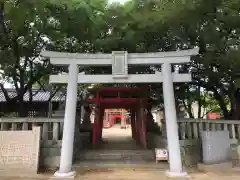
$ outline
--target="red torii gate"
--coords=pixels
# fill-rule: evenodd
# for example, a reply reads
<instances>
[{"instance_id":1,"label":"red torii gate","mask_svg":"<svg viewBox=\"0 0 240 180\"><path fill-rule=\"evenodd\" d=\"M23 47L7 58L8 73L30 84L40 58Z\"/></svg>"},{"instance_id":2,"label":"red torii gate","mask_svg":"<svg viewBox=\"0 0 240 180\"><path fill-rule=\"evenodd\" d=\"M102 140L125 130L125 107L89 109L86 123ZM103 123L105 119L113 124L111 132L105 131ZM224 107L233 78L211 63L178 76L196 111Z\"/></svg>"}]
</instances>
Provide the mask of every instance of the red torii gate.
<instances>
[{"instance_id":1,"label":"red torii gate","mask_svg":"<svg viewBox=\"0 0 240 180\"><path fill-rule=\"evenodd\" d=\"M88 99L88 102L96 104L95 111L95 117L94 121L93 130L92 143L94 147L100 142L101 143L104 114L105 109L117 108L128 109L130 110L131 118L132 137L139 143L143 145L144 148L147 148L146 131L146 121L147 119L144 113L144 107L148 102L148 98L136 97L135 98L131 97L121 97L121 94L129 95L133 92L135 97L138 93L147 93L150 89L136 88L99 88L97 89L92 89L91 91L96 97Z\"/></svg>"},{"instance_id":2,"label":"red torii gate","mask_svg":"<svg viewBox=\"0 0 240 180\"><path fill-rule=\"evenodd\" d=\"M105 110L105 116L103 122L104 122L103 124L103 128L111 128L116 122L116 120L117 118L121 120L121 128L127 127L126 126L126 122L127 124L126 120L128 115L128 111L124 109L109 109Z\"/></svg>"}]
</instances>

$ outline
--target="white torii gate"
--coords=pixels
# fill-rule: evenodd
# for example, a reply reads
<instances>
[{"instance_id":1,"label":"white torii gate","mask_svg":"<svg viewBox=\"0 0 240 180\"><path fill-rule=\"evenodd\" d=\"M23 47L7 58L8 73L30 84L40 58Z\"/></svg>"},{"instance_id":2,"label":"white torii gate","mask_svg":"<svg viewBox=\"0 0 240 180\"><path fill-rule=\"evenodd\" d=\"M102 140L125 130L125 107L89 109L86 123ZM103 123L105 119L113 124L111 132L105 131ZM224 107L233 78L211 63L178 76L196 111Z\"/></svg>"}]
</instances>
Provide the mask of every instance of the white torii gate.
<instances>
[{"instance_id":1,"label":"white torii gate","mask_svg":"<svg viewBox=\"0 0 240 180\"><path fill-rule=\"evenodd\" d=\"M180 149L175 102L173 83L176 82L191 82L191 74L179 74L175 72L172 73L171 64L178 64L190 62L191 56L198 54L199 49L190 49L181 51L169 52L147 53L128 53L125 51L115 51L110 54L89 54L69 53L46 51L41 52L42 56L50 58L50 63L58 65L65 65L69 66L69 71L68 75L50 75L50 83L67 83L66 107L65 112L63 133L61 154L59 171L55 173L55 177L70 177L75 175L75 173L72 169L73 147L75 124L75 120L77 96L77 83L87 83L91 84L98 83L163 83L164 102L166 122L170 170L166 172L168 176L185 176L188 174L183 171ZM156 71L155 74L128 74L128 65L154 65L161 64L162 68L161 72ZM86 75L83 73L79 73L79 66L105 66L112 65L112 74Z\"/></svg>"}]
</instances>

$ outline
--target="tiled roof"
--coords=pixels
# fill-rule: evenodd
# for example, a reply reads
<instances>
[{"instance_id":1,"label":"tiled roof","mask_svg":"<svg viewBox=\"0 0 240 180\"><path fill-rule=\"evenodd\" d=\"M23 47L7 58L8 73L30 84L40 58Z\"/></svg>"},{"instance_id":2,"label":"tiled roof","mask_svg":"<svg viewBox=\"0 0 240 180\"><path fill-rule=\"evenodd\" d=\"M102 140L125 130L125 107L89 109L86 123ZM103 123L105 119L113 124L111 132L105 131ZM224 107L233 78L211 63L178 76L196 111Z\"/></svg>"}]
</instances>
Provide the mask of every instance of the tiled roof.
<instances>
[{"instance_id":1,"label":"tiled roof","mask_svg":"<svg viewBox=\"0 0 240 180\"><path fill-rule=\"evenodd\" d=\"M48 101L48 100L50 96L50 92L46 91L43 91L33 90L33 101L38 102L36 101L44 102ZM56 93L54 97L53 96L52 101L65 101L65 96L61 95L60 93ZM10 98L16 97L16 91L12 89L7 89L7 91L9 95ZM0 89L0 102L5 102L6 100L3 92ZM26 92L24 96L24 101L29 101L29 92Z\"/></svg>"}]
</instances>

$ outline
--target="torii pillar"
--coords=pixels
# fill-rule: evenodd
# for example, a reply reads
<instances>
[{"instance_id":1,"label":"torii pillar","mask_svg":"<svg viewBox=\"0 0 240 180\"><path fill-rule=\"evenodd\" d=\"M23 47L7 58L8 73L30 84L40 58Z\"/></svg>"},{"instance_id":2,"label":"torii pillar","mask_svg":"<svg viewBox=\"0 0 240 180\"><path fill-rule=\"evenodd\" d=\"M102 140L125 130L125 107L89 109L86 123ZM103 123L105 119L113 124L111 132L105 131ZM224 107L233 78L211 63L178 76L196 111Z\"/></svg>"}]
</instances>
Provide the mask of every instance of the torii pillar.
<instances>
[{"instance_id":1,"label":"torii pillar","mask_svg":"<svg viewBox=\"0 0 240 180\"><path fill-rule=\"evenodd\" d=\"M174 177L187 176L187 173L183 171L181 158L180 147L179 137L178 130L177 118L175 102L174 91L173 86L172 71L171 64L169 63L166 63L162 64L163 85L164 104L166 121L167 134L167 138L169 155L169 159L170 171L167 171L167 175L171 177Z\"/></svg>"},{"instance_id":2,"label":"torii pillar","mask_svg":"<svg viewBox=\"0 0 240 180\"><path fill-rule=\"evenodd\" d=\"M77 64L70 64L69 67L69 72L68 81L67 92L66 101L65 112L64 121L63 132L62 143L61 154L59 172L58 170L55 174L56 177L74 177L76 173L77 172L73 171L72 170L73 152L73 148L75 129L76 108L77 104L77 88L78 74L79 70Z\"/></svg>"}]
</instances>

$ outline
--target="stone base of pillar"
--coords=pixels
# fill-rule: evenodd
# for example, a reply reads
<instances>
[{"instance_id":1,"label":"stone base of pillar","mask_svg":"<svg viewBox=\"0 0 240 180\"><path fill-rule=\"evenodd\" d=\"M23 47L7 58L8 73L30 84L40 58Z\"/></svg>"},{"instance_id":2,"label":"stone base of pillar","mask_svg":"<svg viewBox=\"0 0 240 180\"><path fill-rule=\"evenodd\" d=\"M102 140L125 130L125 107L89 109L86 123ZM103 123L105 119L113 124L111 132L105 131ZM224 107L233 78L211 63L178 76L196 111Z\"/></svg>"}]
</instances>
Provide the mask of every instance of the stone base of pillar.
<instances>
[{"instance_id":1,"label":"stone base of pillar","mask_svg":"<svg viewBox=\"0 0 240 180\"><path fill-rule=\"evenodd\" d=\"M176 178L181 177L179 178L183 177L187 177L185 178L190 177L187 172L174 172L166 171L165 173L167 177L172 178Z\"/></svg>"},{"instance_id":2,"label":"stone base of pillar","mask_svg":"<svg viewBox=\"0 0 240 180\"><path fill-rule=\"evenodd\" d=\"M60 179L73 179L76 177L76 173L77 172L73 171L66 173L62 173L58 171L56 172L55 172L53 177L51 178Z\"/></svg>"}]
</instances>

